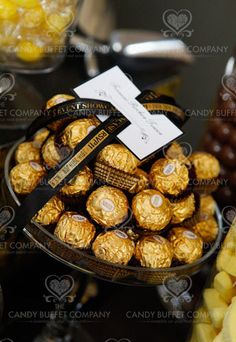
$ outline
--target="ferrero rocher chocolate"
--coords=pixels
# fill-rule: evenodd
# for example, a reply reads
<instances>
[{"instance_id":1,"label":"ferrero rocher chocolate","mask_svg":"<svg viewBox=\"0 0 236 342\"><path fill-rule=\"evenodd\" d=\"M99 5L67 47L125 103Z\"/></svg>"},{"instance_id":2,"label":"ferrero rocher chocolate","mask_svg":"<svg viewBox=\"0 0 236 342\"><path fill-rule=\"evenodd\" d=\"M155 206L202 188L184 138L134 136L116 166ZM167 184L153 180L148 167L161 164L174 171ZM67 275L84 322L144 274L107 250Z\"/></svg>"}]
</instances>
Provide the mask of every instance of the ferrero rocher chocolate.
<instances>
[{"instance_id":1,"label":"ferrero rocher chocolate","mask_svg":"<svg viewBox=\"0 0 236 342\"><path fill-rule=\"evenodd\" d=\"M193 232L197 234L202 238L204 242L212 242L216 239L218 232L218 226L217 222L214 217L210 216L211 217L205 218L194 226L192 228Z\"/></svg>"},{"instance_id":2,"label":"ferrero rocher chocolate","mask_svg":"<svg viewBox=\"0 0 236 342\"><path fill-rule=\"evenodd\" d=\"M174 253L174 258L175 260L185 264L189 264L193 262L201 257L203 253L203 240L197 235L191 231L187 229L180 227L175 227L177 228L173 228L169 234L168 239L172 245Z\"/></svg>"},{"instance_id":3,"label":"ferrero rocher chocolate","mask_svg":"<svg viewBox=\"0 0 236 342\"><path fill-rule=\"evenodd\" d=\"M210 195L202 195L200 198L200 210L201 216L207 218L205 217L213 216L215 212L216 203L215 202L214 198Z\"/></svg>"},{"instance_id":4,"label":"ferrero rocher chocolate","mask_svg":"<svg viewBox=\"0 0 236 342\"><path fill-rule=\"evenodd\" d=\"M66 146L73 148L87 136L93 129L97 127L100 123L95 117L93 117L89 118L79 119L72 122L66 127L62 133L61 138L62 143Z\"/></svg>"},{"instance_id":5,"label":"ferrero rocher chocolate","mask_svg":"<svg viewBox=\"0 0 236 342\"><path fill-rule=\"evenodd\" d=\"M46 173L44 167L37 162L29 161L31 162L20 163L22 164L17 164L10 172L10 180L14 191L18 194L19 194L23 195L28 194L34 190L34 189L38 184L40 180Z\"/></svg>"},{"instance_id":6,"label":"ferrero rocher chocolate","mask_svg":"<svg viewBox=\"0 0 236 342\"><path fill-rule=\"evenodd\" d=\"M54 106L61 103L74 99L74 97L70 95L66 94L58 94L54 96L47 101L46 105L46 109L49 109Z\"/></svg>"},{"instance_id":7,"label":"ferrero rocher chocolate","mask_svg":"<svg viewBox=\"0 0 236 342\"><path fill-rule=\"evenodd\" d=\"M158 160L152 165L150 173L150 181L153 187L161 192L165 195L177 196L187 189L189 182L189 172L187 167L182 163L176 159L167 159L163 158Z\"/></svg>"},{"instance_id":8,"label":"ferrero rocher chocolate","mask_svg":"<svg viewBox=\"0 0 236 342\"><path fill-rule=\"evenodd\" d=\"M137 193L148 188L149 188L149 178L147 173L141 169L137 168L134 173L139 179L137 183L128 191L131 193Z\"/></svg>"},{"instance_id":9,"label":"ferrero rocher chocolate","mask_svg":"<svg viewBox=\"0 0 236 342\"><path fill-rule=\"evenodd\" d=\"M98 236L93 243L92 248L94 253L97 258L108 261L112 263L118 264L127 265L134 253L134 249L135 245L133 241L130 239L126 233L120 230L114 230L98 235Z\"/></svg>"},{"instance_id":10,"label":"ferrero rocher chocolate","mask_svg":"<svg viewBox=\"0 0 236 342\"><path fill-rule=\"evenodd\" d=\"M141 228L150 230L155 231L159 231L166 227L170 221L172 216L172 212L171 207L169 200L164 197L159 191L152 189L148 189L140 192L134 196L132 203L132 210L135 218L138 224Z\"/></svg>"},{"instance_id":11,"label":"ferrero rocher chocolate","mask_svg":"<svg viewBox=\"0 0 236 342\"><path fill-rule=\"evenodd\" d=\"M87 201L87 210L92 218L99 224L104 227L108 227L115 226L122 223L128 215L128 208L129 206L128 201L124 193L120 190L116 188L108 186L102 186L92 192Z\"/></svg>"},{"instance_id":12,"label":"ferrero rocher chocolate","mask_svg":"<svg viewBox=\"0 0 236 342\"><path fill-rule=\"evenodd\" d=\"M74 196L83 195L89 190L93 183L93 175L90 169L86 166L71 180L71 181L60 190L61 194L67 196Z\"/></svg>"},{"instance_id":13,"label":"ferrero rocher chocolate","mask_svg":"<svg viewBox=\"0 0 236 342\"><path fill-rule=\"evenodd\" d=\"M140 162L126 147L120 144L112 144L108 145L100 151L97 157L97 161L105 164L119 170L129 173L134 173Z\"/></svg>"},{"instance_id":14,"label":"ferrero rocher chocolate","mask_svg":"<svg viewBox=\"0 0 236 342\"><path fill-rule=\"evenodd\" d=\"M195 152L189 158L191 162L194 166L197 178L200 179L209 179L216 178L219 176L220 170L220 165L217 159L212 155L208 153L204 152Z\"/></svg>"},{"instance_id":15,"label":"ferrero rocher chocolate","mask_svg":"<svg viewBox=\"0 0 236 342\"><path fill-rule=\"evenodd\" d=\"M55 167L61 160L62 159L59 153L57 146L55 142L55 136L53 135L49 137L43 145L41 151L44 162L51 168Z\"/></svg>"},{"instance_id":16,"label":"ferrero rocher chocolate","mask_svg":"<svg viewBox=\"0 0 236 342\"><path fill-rule=\"evenodd\" d=\"M43 128L38 131L37 131L33 137L34 145L38 147L39 148L41 147L48 137L50 133L50 132L47 128Z\"/></svg>"},{"instance_id":17,"label":"ferrero rocher chocolate","mask_svg":"<svg viewBox=\"0 0 236 342\"><path fill-rule=\"evenodd\" d=\"M195 205L195 198L193 193L191 193L191 194L177 201L175 201L171 202L173 216L172 214L171 224L176 224L180 223L189 218L194 214L196 208Z\"/></svg>"},{"instance_id":18,"label":"ferrero rocher chocolate","mask_svg":"<svg viewBox=\"0 0 236 342\"><path fill-rule=\"evenodd\" d=\"M37 145L33 142L24 142L20 144L19 144L16 150L15 155L15 159L16 163L22 163L30 161L40 161L41 157L40 150Z\"/></svg>"},{"instance_id":19,"label":"ferrero rocher chocolate","mask_svg":"<svg viewBox=\"0 0 236 342\"><path fill-rule=\"evenodd\" d=\"M79 248L88 249L89 248L94 237L96 232L94 225L85 217L74 212L65 212L61 217L58 222L54 233L59 239L75 247L75 248Z\"/></svg>"},{"instance_id":20,"label":"ferrero rocher chocolate","mask_svg":"<svg viewBox=\"0 0 236 342\"><path fill-rule=\"evenodd\" d=\"M135 258L140 262L141 266L153 268L161 268L170 267L172 262L173 254L173 250L171 245L168 240L161 236L157 235L153 235L151 236L147 236L138 241L135 250Z\"/></svg>"},{"instance_id":21,"label":"ferrero rocher chocolate","mask_svg":"<svg viewBox=\"0 0 236 342\"><path fill-rule=\"evenodd\" d=\"M166 158L169 159L176 159L183 163L188 164L189 164L188 158L187 157L184 153L182 146L176 142L173 142L168 148L165 153Z\"/></svg>"},{"instance_id":22,"label":"ferrero rocher chocolate","mask_svg":"<svg viewBox=\"0 0 236 342\"><path fill-rule=\"evenodd\" d=\"M52 197L34 217L33 219L34 221L43 225L48 225L57 223L61 215L65 208L65 206L63 202L56 196L55 196L53 197Z\"/></svg>"}]
</instances>

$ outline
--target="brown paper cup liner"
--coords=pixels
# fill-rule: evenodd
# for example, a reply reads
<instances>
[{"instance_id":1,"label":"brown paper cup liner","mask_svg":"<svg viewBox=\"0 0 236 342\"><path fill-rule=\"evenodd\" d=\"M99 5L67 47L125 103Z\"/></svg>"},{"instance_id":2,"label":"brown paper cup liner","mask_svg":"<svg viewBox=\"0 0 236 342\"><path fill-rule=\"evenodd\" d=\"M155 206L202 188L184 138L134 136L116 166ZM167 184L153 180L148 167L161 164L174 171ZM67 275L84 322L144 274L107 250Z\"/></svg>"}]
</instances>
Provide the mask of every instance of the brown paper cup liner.
<instances>
[{"instance_id":1,"label":"brown paper cup liner","mask_svg":"<svg viewBox=\"0 0 236 342\"><path fill-rule=\"evenodd\" d=\"M135 186L139 179L137 176L116 169L112 167L100 162L96 162L94 168L94 175L96 179L98 179L104 183L108 184L121 189L128 191Z\"/></svg>"}]
</instances>

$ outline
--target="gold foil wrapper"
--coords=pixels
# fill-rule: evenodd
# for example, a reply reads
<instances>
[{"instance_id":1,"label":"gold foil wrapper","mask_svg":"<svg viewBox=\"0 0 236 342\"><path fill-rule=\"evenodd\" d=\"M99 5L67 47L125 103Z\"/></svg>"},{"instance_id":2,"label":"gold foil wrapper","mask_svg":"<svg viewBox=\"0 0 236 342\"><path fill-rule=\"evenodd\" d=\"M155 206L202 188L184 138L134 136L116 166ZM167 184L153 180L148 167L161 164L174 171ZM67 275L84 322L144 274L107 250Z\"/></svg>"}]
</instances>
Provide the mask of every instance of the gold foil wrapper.
<instances>
[{"instance_id":1,"label":"gold foil wrapper","mask_svg":"<svg viewBox=\"0 0 236 342\"><path fill-rule=\"evenodd\" d=\"M33 142L24 142L20 144L19 144L16 150L15 155L15 159L16 163L22 163L30 161L35 161L37 162L41 160L41 155L39 147Z\"/></svg>"},{"instance_id":2,"label":"gold foil wrapper","mask_svg":"<svg viewBox=\"0 0 236 342\"><path fill-rule=\"evenodd\" d=\"M39 148L41 147L48 137L50 133L50 132L47 128L43 128L38 131L37 131L33 137L34 145Z\"/></svg>"},{"instance_id":3,"label":"gold foil wrapper","mask_svg":"<svg viewBox=\"0 0 236 342\"><path fill-rule=\"evenodd\" d=\"M54 168L62 159L59 153L57 146L55 142L55 136L53 135L49 137L43 145L41 151L44 162L51 168Z\"/></svg>"},{"instance_id":4,"label":"gold foil wrapper","mask_svg":"<svg viewBox=\"0 0 236 342\"><path fill-rule=\"evenodd\" d=\"M172 245L174 253L174 259L180 262L185 264L189 264L195 261L201 257L203 253L203 240L198 235L187 229L180 227L176 227L171 230L169 234L168 239Z\"/></svg>"},{"instance_id":5,"label":"gold foil wrapper","mask_svg":"<svg viewBox=\"0 0 236 342\"><path fill-rule=\"evenodd\" d=\"M129 206L128 201L124 193L119 189L108 186L102 186L91 193L87 201L87 210L92 218L96 222L104 227L111 227L120 224L125 220L128 215L128 210Z\"/></svg>"},{"instance_id":6,"label":"gold foil wrapper","mask_svg":"<svg viewBox=\"0 0 236 342\"><path fill-rule=\"evenodd\" d=\"M61 240L66 243L70 244L76 248L87 249L89 248L94 237L96 232L94 225L85 217L74 212L65 212L61 217L57 224L54 234Z\"/></svg>"},{"instance_id":7,"label":"gold foil wrapper","mask_svg":"<svg viewBox=\"0 0 236 342\"><path fill-rule=\"evenodd\" d=\"M99 120L96 119L96 117L89 117L91 118L79 119L72 122L66 127L62 133L61 138L62 143L66 146L70 147L71 148L75 148L77 144L83 140L90 132L100 124Z\"/></svg>"},{"instance_id":8,"label":"gold foil wrapper","mask_svg":"<svg viewBox=\"0 0 236 342\"><path fill-rule=\"evenodd\" d=\"M71 181L60 190L61 194L67 196L72 196L85 195L86 193L91 187L93 183L93 175L91 170L86 166L71 180Z\"/></svg>"},{"instance_id":9,"label":"gold foil wrapper","mask_svg":"<svg viewBox=\"0 0 236 342\"><path fill-rule=\"evenodd\" d=\"M177 201L171 202L172 210L173 215L171 221L172 224L176 224L180 223L189 218L192 217L196 209L195 204L195 198L193 193L191 193L191 194Z\"/></svg>"},{"instance_id":10,"label":"gold foil wrapper","mask_svg":"<svg viewBox=\"0 0 236 342\"><path fill-rule=\"evenodd\" d=\"M114 230L98 235L98 236L93 243L92 248L94 253L97 258L116 264L127 265L134 253L134 249L135 245L133 241L129 239L128 235L124 232L120 230Z\"/></svg>"},{"instance_id":11,"label":"gold foil wrapper","mask_svg":"<svg viewBox=\"0 0 236 342\"><path fill-rule=\"evenodd\" d=\"M190 163L187 156L185 154L183 149L181 145L176 142L173 142L168 148L165 153L165 157L168 159L176 159L185 164L189 165Z\"/></svg>"},{"instance_id":12,"label":"gold foil wrapper","mask_svg":"<svg viewBox=\"0 0 236 342\"><path fill-rule=\"evenodd\" d=\"M109 145L108 145L100 151L97 157L97 161L103 163L116 169L119 170L129 173L134 173L140 162L126 147L120 144L111 144Z\"/></svg>"},{"instance_id":13,"label":"gold foil wrapper","mask_svg":"<svg viewBox=\"0 0 236 342\"><path fill-rule=\"evenodd\" d=\"M214 198L210 195L202 195L200 198L200 212L201 216L206 218L210 216L213 216L215 213L216 204Z\"/></svg>"},{"instance_id":14,"label":"gold foil wrapper","mask_svg":"<svg viewBox=\"0 0 236 342\"><path fill-rule=\"evenodd\" d=\"M217 222L214 217L210 217L208 218L204 218L203 221L198 222L195 226L192 227L193 232L198 235L204 240L202 241L209 243L215 241L216 238L218 234L218 226Z\"/></svg>"},{"instance_id":15,"label":"gold foil wrapper","mask_svg":"<svg viewBox=\"0 0 236 342\"><path fill-rule=\"evenodd\" d=\"M170 267L172 262L173 254L173 250L171 245L168 240L158 235L154 235L150 236L147 236L138 241L135 250L135 255L136 259L140 262L141 266L145 267L156 268L163 268Z\"/></svg>"},{"instance_id":16,"label":"gold foil wrapper","mask_svg":"<svg viewBox=\"0 0 236 342\"><path fill-rule=\"evenodd\" d=\"M212 155L208 153L204 152L195 152L189 158L191 162L194 166L197 178L198 179L206 180L209 179L213 179L218 177L220 172L220 165L218 160Z\"/></svg>"},{"instance_id":17,"label":"gold foil wrapper","mask_svg":"<svg viewBox=\"0 0 236 342\"><path fill-rule=\"evenodd\" d=\"M141 191L149 188L149 178L147 173L141 169L137 168L135 171L134 175L138 177L138 180L136 184L130 189L129 190L130 193L137 193Z\"/></svg>"},{"instance_id":18,"label":"gold foil wrapper","mask_svg":"<svg viewBox=\"0 0 236 342\"><path fill-rule=\"evenodd\" d=\"M152 165L150 173L150 181L153 187L161 192L166 195L177 196L179 195L187 189L189 182L189 172L187 167L182 163L176 159L167 159L163 158L158 160Z\"/></svg>"},{"instance_id":19,"label":"gold foil wrapper","mask_svg":"<svg viewBox=\"0 0 236 342\"><path fill-rule=\"evenodd\" d=\"M132 210L135 218L138 224L141 228L150 230L155 231L159 231L166 227L170 221L172 216L172 212L171 205L168 199L165 198L161 193L156 190L152 189L148 189L140 192L133 198L132 205Z\"/></svg>"},{"instance_id":20,"label":"gold foil wrapper","mask_svg":"<svg viewBox=\"0 0 236 342\"><path fill-rule=\"evenodd\" d=\"M44 225L48 225L57 223L62 213L65 209L65 205L57 196L53 196L55 197L52 197L34 217L33 220L38 223Z\"/></svg>"},{"instance_id":21,"label":"gold foil wrapper","mask_svg":"<svg viewBox=\"0 0 236 342\"><path fill-rule=\"evenodd\" d=\"M75 97L72 96L67 94L58 94L54 96L47 101L46 105L46 109L49 109L54 106L61 103L74 99Z\"/></svg>"},{"instance_id":22,"label":"gold foil wrapper","mask_svg":"<svg viewBox=\"0 0 236 342\"><path fill-rule=\"evenodd\" d=\"M22 164L17 164L10 172L10 180L14 191L18 194L24 195L32 192L38 184L43 176L45 176L46 172L43 166L36 162L30 161L31 162L20 163Z\"/></svg>"}]
</instances>

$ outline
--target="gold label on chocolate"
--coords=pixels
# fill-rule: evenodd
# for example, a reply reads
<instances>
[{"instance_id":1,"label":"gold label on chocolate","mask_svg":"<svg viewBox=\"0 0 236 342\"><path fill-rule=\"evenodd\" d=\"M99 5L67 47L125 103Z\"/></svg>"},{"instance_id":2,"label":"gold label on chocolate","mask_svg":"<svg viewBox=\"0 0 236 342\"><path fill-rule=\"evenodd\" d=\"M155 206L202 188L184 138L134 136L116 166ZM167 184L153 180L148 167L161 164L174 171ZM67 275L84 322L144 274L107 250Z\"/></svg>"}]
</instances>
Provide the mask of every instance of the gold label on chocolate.
<instances>
[{"instance_id":1,"label":"gold label on chocolate","mask_svg":"<svg viewBox=\"0 0 236 342\"><path fill-rule=\"evenodd\" d=\"M193 232L189 231L185 231L183 232L183 236L184 236L190 239L197 239L197 237Z\"/></svg>"},{"instance_id":2,"label":"gold label on chocolate","mask_svg":"<svg viewBox=\"0 0 236 342\"><path fill-rule=\"evenodd\" d=\"M103 210L107 212L113 212L115 208L115 206L113 202L111 200L107 199L103 199L100 201L100 205Z\"/></svg>"},{"instance_id":3,"label":"gold label on chocolate","mask_svg":"<svg viewBox=\"0 0 236 342\"><path fill-rule=\"evenodd\" d=\"M163 202L162 197L158 195L153 195L150 200L153 207L157 208L161 206Z\"/></svg>"},{"instance_id":4,"label":"gold label on chocolate","mask_svg":"<svg viewBox=\"0 0 236 342\"><path fill-rule=\"evenodd\" d=\"M121 237L119 238L127 239L128 237L128 235L124 232L120 230L116 230L115 232L116 236Z\"/></svg>"},{"instance_id":5,"label":"gold label on chocolate","mask_svg":"<svg viewBox=\"0 0 236 342\"><path fill-rule=\"evenodd\" d=\"M91 125L89 128L88 126L87 133L88 134L93 131L96 127L95 125Z\"/></svg>"},{"instance_id":6,"label":"gold label on chocolate","mask_svg":"<svg viewBox=\"0 0 236 342\"><path fill-rule=\"evenodd\" d=\"M74 215L72 216L73 220L74 220L78 222L83 222L87 220L84 216L78 215Z\"/></svg>"},{"instance_id":7,"label":"gold label on chocolate","mask_svg":"<svg viewBox=\"0 0 236 342\"><path fill-rule=\"evenodd\" d=\"M168 175L172 174L175 170L175 165L172 163L168 164L163 168L163 173L168 176Z\"/></svg>"},{"instance_id":8,"label":"gold label on chocolate","mask_svg":"<svg viewBox=\"0 0 236 342\"><path fill-rule=\"evenodd\" d=\"M38 163L31 161L30 160L30 165L34 170L38 171L42 171L42 169L41 165L38 164Z\"/></svg>"}]
</instances>

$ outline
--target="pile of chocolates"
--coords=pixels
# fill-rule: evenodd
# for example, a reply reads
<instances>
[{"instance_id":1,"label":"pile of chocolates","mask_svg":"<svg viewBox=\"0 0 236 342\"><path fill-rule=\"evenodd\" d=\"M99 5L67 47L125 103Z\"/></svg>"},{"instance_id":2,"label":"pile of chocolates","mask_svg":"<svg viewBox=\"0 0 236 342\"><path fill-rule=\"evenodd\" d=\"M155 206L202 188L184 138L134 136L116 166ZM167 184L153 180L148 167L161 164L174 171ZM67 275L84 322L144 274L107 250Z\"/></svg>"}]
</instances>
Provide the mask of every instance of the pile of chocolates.
<instances>
[{"instance_id":1,"label":"pile of chocolates","mask_svg":"<svg viewBox=\"0 0 236 342\"><path fill-rule=\"evenodd\" d=\"M60 191L34 216L33 221L44 226L60 240L74 247L93 254L98 258L116 264L160 268L191 263L199 259L216 238L218 233L218 226L215 217L215 202L210 194L217 186L220 169L219 161L209 153L196 152L187 157L180 144L174 142L162 153L152 159L140 162L126 147L115 142L106 146L97 154L92 163L84 167L68 184L64 184ZM101 123L94 115L83 118L75 119L68 123L57 121L38 131L31 140L19 144L15 153L15 165L10 172L10 180L13 189L20 199L32 192L49 170L57 165L65 156L70 157L70 151L96 127ZM74 97L68 95L57 95L48 101L46 109Z\"/></svg>"}]
</instances>

